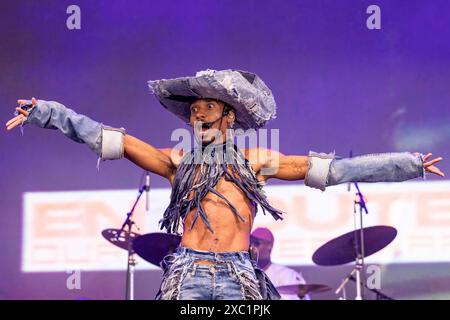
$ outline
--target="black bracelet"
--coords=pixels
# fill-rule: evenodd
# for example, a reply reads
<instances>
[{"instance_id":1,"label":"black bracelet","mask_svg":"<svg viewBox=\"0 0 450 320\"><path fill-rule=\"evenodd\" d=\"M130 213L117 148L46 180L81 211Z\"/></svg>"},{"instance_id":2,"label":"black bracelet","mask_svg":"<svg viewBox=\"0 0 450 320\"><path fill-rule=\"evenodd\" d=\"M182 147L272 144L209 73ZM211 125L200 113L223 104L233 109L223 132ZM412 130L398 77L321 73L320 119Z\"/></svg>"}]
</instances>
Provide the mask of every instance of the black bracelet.
<instances>
[{"instance_id":1,"label":"black bracelet","mask_svg":"<svg viewBox=\"0 0 450 320\"><path fill-rule=\"evenodd\" d=\"M21 104L20 107L21 109L27 111L33 107L34 106L30 103L28 104Z\"/></svg>"},{"instance_id":2,"label":"black bracelet","mask_svg":"<svg viewBox=\"0 0 450 320\"><path fill-rule=\"evenodd\" d=\"M31 109L34 106L30 103L26 104L20 104L19 107L23 110L27 111ZM19 115L19 112L16 110L14 113L15 116Z\"/></svg>"}]
</instances>

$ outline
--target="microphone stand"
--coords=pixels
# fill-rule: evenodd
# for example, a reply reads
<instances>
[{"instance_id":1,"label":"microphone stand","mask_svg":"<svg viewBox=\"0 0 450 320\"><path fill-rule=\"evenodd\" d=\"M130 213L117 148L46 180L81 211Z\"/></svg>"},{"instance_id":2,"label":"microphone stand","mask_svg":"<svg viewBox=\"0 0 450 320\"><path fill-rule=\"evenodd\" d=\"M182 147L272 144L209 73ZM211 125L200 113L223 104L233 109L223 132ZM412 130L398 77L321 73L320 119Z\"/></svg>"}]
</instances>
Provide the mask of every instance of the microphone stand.
<instances>
[{"instance_id":1,"label":"microphone stand","mask_svg":"<svg viewBox=\"0 0 450 320\"><path fill-rule=\"evenodd\" d=\"M335 292L335 294L339 294L339 293L345 286L354 276L353 276L356 272L356 295L355 300L364 300L364 286L361 285L361 283L365 283L364 260L365 253L364 250L364 239L363 216L363 210L368 214L368 210L365 203L363 194L361 192L357 183L358 182L354 182L357 192L358 200L354 200L354 214L356 214L356 205L359 205L360 229L357 229L356 224L356 216L354 216L355 222L355 234L354 238L355 240L354 244L355 250L355 266L352 270L350 274L343 280L341 284ZM359 230L359 242L358 239L358 232ZM344 296L344 300L346 299ZM345 290L344 295L345 297Z\"/></svg>"},{"instance_id":2,"label":"microphone stand","mask_svg":"<svg viewBox=\"0 0 450 320\"><path fill-rule=\"evenodd\" d=\"M358 244L357 230L355 225L355 243L356 263L357 267L359 264L359 272L357 272L357 293L356 300L360 300L364 299L364 287L366 286L361 286L361 279L364 285L366 282L365 272L364 265L364 260L365 254L364 249L365 247L364 242L363 213L363 209L367 215L368 214L368 210L365 202L364 197L360 190L357 182L353 182L357 191L358 200L354 201L354 212L356 215L356 205L360 206L359 207L360 229L360 240Z\"/></svg>"},{"instance_id":3,"label":"microphone stand","mask_svg":"<svg viewBox=\"0 0 450 320\"><path fill-rule=\"evenodd\" d=\"M132 217L135 208L142 194L146 188L145 184L138 190L138 195L132 207L130 212L128 212L125 220L120 230L115 237L117 241L123 232L128 236L128 252L126 280L126 287L125 300L134 300L134 275L135 267L137 263L134 256L133 244L131 235L132 233L132 228L135 223L132 219ZM124 229L127 228L127 231Z\"/></svg>"},{"instance_id":4,"label":"microphone stand","mask_svg":"<svg viewBox=\"0 0 450 320\"><path fill-rule=\"evenodd\" d=\"M149 199L150 181L150 175L148 171L146 171L145 183L146 199L146 212L150 211L149 210Z\"/></svg>"},{"instance_id":5,"label":"microphone stand","mask_svg":"<svg viewBox=\"0 0 450 320\"><path fill-rule=\"evenodd\" d=\"M364 197L360 190L357 182L353 182L354 185L357 191L358 200L354 200L354 236L355 240L354 244L355 252L355 266L352 270L350 274L343 280L341 284L335 292L335 294L339 294L339 292L344 288L344 295L343 299L346 300L345 286L348 282L353 276L356 272L356 295L355 300L364 300L364 286L361 285L361 282L365 284L366 283L364 263L365 252L364 251L364 239L363 216L363 209L367 215L368 214L368 210L365 202ZM357 204L359 207L359 213L360 227L359 231L360 235L359 242L358 239L358 230L356 226L356 208ZM348 186L348 191L350 191L350 182ZM350 151L350 157L352 157L352 151Z\"/></svg>"}]
</instances>

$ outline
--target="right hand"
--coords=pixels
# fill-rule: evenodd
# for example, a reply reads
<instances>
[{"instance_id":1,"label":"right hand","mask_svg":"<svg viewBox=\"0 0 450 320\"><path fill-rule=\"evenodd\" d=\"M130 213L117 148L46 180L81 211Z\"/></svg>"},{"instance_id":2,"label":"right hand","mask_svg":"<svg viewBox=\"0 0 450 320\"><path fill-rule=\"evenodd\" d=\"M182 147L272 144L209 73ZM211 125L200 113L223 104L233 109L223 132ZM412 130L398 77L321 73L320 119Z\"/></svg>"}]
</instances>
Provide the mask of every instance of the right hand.
<instances>
[{"instance_id":1,"label":"right hand","mask_svg":"<svg viewBox=\"0 0 450 320\"><path fill-rule=\"evenodd\" d=\"M24 110L17 106L16 110L17 110L19 114L15 117L9 120L6 124L6 128L7 130L11 130L19 125L28 117L29 113L28 111ZM27 103L28 100L23 99L19 99L17 102L19 105ZM37 102L37 100L33 97L31 101L32 101L32 107L36 106Z\"/></svg>"}]
</instances>

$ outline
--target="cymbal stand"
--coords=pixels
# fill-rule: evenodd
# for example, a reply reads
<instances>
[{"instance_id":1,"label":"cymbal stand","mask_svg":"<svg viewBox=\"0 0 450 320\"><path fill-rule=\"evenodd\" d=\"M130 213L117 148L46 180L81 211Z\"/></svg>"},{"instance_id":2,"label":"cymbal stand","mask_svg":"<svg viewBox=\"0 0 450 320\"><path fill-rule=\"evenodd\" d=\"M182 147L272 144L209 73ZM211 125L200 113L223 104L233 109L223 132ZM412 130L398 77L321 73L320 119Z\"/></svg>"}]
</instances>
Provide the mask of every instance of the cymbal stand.
<instances>
[{"instance_id":1,"label":"cymbal stand","mask_svg":"<svg viewBox=\"0 0 450 320\"><path fill-rule=\"evenodd\" d=\"M367 209L364 197L359 188L357 182L353 182L357 191L356 195L358 199L354 201L355 236L354 238L355 240L354 247L355 245L355 266L352 270L350 274L343 280L341 284L335 292L335 294L339 294L339 292L344 288L344 300L346 299L345 286L348 282L354 275L356 272L356 295L355 300L364 300L364 286L361 284L366 282L365 277L364 258L365 254L364 249L365 248L364 243L363 213L363 209L367 215L369 210ZM357 229L356 222L356 206L359 206L359 213L360 227L361 228ZM358 235L358 230L359 232L359 238Z\"/></svg>"}]
</instances>

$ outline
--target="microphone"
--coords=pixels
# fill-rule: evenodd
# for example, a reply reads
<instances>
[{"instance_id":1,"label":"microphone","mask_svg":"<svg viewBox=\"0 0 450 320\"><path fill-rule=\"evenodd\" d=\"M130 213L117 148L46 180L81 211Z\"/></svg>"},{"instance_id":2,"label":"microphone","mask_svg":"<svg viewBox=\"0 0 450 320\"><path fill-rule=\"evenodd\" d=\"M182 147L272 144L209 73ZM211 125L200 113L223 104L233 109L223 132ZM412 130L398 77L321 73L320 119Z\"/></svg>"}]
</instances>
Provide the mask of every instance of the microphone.
<instances>
[{"instance_id":1,"label":"microphone","mask_svg":"<svg viewBox=\"0 0 450 320\"><path fill-rule=\"evenodd\" d=\"M209 122L202 122L202 128L205 129L210 129L214 124L220 120L224 119L222 118L227 114L223 114L223 115L216 119L216 120Z\"/></svg>"},{"instance_id":2,"label":"microphone","mask_svg":"<svg viewBox=\"0 0 450 320\"><path fill-rule=\"evenodd\" d=\"M145 185L146 197L146 211L149 211L149 198L150 182L150 176L148 170L146 173Z\"/></svg>"}]
</instances>

